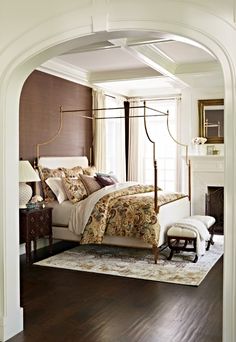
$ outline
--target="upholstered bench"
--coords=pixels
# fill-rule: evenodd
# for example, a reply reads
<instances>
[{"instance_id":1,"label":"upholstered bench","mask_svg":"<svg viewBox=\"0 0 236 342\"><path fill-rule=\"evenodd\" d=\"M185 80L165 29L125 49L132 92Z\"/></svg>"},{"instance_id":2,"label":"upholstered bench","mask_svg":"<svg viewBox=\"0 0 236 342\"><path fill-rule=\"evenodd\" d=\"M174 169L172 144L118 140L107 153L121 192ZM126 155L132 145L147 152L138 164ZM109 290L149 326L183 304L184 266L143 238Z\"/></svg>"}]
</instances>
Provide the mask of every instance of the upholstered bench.
<instances>
[{"instance_id":1,"label":"upholstered bench","mask_svg":"<svg viewBox=\"0 0 236 342\"><path fill-rule=\"evenodd\" d=\"M209 231L215 222L215 218L211 216L193 215L173 225L168 229L167 234L168 247L171 249L170 254L167 260L171 260L174 252L186 251L191 252L195 252L196 254L193 262L196 263L198 259L197 250L197 231L193 229L188 228L184 223L186 219L186 223L192 222L195 223L201 222L209 232L210 236L208 240L206 240L207 245L206 250L209 250L210 244L214 244L213 237L214 231ZM180 223L183 222L183 224Z\"/></svg>"}]
</instances>

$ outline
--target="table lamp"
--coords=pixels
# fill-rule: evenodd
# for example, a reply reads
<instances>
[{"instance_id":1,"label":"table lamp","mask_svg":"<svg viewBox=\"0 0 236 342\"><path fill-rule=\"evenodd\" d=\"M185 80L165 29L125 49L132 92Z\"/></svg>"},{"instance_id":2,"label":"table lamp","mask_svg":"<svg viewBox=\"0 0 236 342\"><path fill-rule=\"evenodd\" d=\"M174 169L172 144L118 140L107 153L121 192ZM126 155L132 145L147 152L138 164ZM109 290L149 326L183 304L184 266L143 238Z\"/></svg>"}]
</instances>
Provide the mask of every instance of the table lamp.
<instances>
[{"instance_id":1,"label":"table lamp","mask_svg":"<svg viewBox=\"0 0 236 342\"><path fill-rule=\"evenodd\" d=\"M30 161L24 160L20 160L19 163L19 207L22 208L26 208L26 204L28 203L31 198L33 193L32 189L30 185L26 184L26 182L35 182L40 181L40 179L38 175L29 162Z\"/></svg>"}]
</instances>

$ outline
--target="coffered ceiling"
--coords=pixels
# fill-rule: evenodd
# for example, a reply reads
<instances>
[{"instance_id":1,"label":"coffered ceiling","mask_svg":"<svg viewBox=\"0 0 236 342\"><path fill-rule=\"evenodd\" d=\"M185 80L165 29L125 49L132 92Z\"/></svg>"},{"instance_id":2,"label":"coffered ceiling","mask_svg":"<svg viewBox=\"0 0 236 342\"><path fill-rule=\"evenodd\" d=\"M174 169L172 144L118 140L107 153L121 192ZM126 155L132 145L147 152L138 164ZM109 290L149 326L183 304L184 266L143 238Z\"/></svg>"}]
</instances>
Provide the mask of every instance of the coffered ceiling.
<instances>
[{"instance_id":1,"label":"coffered ceiling","mask_svg":"<svg viewBox=\"0 0 236 342\"><path fill-rule=\"evenodd\" d=\"M107 91L126 96L154 96L168 93L171 94L181 92L181 89L189 87L219 86L223 86L223 78L221 68L215 56L210 51L194 42L185 39L173 37L169 35L162 34L158 38L151 36L135 36L105 40L101 42L84 46L70 51L43 64L40 69L44 71L53 73L78 82L92 86L103 88Z\"/></svg>"}]
</instances>

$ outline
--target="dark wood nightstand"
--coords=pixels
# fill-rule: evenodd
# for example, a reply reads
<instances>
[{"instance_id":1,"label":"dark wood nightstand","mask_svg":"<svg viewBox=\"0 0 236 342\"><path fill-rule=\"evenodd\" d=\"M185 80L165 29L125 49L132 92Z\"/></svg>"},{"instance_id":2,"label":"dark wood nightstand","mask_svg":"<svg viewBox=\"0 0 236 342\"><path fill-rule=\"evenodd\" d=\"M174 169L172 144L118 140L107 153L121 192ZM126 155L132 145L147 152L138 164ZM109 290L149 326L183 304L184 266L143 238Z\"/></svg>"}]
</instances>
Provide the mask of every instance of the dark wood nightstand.
<instances>
[{"instance_id":1,"label":"dark wood nightstand","mask_svg":"<svg viewBox=\"0 0 236 342\"><path fill-rule=\"evenodd\" d=\"M43 208L41 209L20 209L20 241L21 243L25 242L26 254L26 261L29 262L31 261L31 241L33 241L34 247L34 253L36 252L37 246L37 239L39 238L48 236L49 240L49 247L52 252L52 208Z\"/></svg>"}]
</instances>

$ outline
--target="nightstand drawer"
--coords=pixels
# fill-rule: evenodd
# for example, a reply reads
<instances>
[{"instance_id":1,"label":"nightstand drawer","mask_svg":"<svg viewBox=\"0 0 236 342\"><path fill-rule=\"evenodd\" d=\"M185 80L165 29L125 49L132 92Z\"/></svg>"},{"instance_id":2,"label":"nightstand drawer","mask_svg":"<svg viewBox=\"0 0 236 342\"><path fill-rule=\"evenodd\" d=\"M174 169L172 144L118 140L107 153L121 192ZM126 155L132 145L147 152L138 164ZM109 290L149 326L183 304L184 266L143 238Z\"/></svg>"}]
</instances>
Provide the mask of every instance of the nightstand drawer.
<instances>
[{"instance_id":1,"label":"nightstand drawer","mask_svg":"<svg viewBox=\"0 0 236 342\"><path fill-rule=\"evenodd\" d=\"M30 220L30 229L26 232L28 233L30 238L34 239L35 236L40 237L42 237L51 233L51 210L46 210L48 211L41 211L30 214L28 219Z\"/></svg>"},{"instance_id":2,"label":"nightstand drawer","mask_svg":"<svg viewBox=\"0 0 236 342\"><path fill-rule=\"evenodd\" d=\"M50 250L52 247L52 208L44 208L40 209L26 209L20 210L20 242L26 242L26 257L28 262L31 257L31 241L35 242L34 243L34 251L37 247L37 238L48 237L49 239Z\"/></svg>"}]
</instances>

